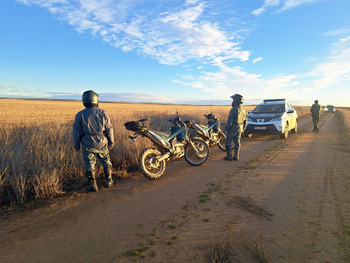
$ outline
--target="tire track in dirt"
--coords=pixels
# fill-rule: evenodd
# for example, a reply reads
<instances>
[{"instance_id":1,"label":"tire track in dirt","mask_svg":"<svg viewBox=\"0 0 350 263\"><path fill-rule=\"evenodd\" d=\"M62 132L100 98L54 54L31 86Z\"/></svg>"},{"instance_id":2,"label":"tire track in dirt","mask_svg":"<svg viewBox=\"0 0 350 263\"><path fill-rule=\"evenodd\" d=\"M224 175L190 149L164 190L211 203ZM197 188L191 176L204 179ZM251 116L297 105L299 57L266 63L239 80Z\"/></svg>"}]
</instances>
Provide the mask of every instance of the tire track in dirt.
<instances>
[{"instance_id":1,"label":"tire track in dirt","mask_svg":"<svg viewBox=\"0 0 350 263\"><path fill-rule=\"evenodd\" d=\"M349 151L339 151L340 147L344 150L344 142L340 135L344 124L339 122L337 116L322 116L320 133L316 134L306 131L286 142L283 147L274 151L271 157L267 156L259 168L255 169L254 174L259 174L259 189L270 194L266 198L262 192L254 197L273 215L273 222L264 221L255 217L246 218L249 225L256 225L245 230L251 236L253 231L258 232L264 245L271 262L349 262L349 236L345 233L348 227L344 222L349 221L350 215L347 203L349 199L346 193L349 185L349 179L345 175L349 168L348 164L349 156ZM273 183L272 176L281 177Z\"/></svg>"}]
</instances>

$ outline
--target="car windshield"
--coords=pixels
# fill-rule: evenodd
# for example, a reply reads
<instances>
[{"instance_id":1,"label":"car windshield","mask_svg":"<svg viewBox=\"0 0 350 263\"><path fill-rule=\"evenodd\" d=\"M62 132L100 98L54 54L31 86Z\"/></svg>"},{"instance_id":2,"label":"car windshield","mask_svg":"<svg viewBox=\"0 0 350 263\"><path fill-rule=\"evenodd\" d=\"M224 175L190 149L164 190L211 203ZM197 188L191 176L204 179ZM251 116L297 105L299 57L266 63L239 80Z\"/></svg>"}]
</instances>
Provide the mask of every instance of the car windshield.
<instances>
[{"instance_id":1,"label":"car windshield","mask_svg":"<svg viewBox=\"0 0 350 263\"><path fill-rule=\"evenodd\" d=\"M335 107L331 105L327 105L328 110L329 109L333 109Z\"/></svg>"},{"instance_id":2,"label":"car windshield","mask_svg":"<svg viewBox=\"0 0 350 263\"><path fill-rule=\"evenodd\" d=\"M285 111L284 104L260 104L251 112L256 113L283 113Z\"/></svg>"}]
</instances>

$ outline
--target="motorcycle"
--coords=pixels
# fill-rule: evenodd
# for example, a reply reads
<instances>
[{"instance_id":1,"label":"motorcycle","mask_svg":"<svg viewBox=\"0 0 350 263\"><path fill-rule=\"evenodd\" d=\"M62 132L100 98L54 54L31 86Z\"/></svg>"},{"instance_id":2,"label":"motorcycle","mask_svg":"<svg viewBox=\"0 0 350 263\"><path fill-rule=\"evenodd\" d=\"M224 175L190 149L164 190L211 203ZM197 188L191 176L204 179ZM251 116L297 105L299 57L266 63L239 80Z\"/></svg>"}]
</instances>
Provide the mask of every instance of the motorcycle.
<instances>
[{"instance_id":1,"label":"motorcycle","mask_svg":"<svg viewBox=\"0 0 350 263\"><path fill-rule=\"evenodd\" d=\"M124 123L126 129L134 132L134 136L128 136L131 140L130 145L134 142L139 135L146 137L151 140L156 148L147 148L143 150L139 156L138 162L140 169L146 178L154 180L159 178L164 174L166 166L166 161L177 159L184 157L187 163L194 166L200 166L209 158L209 149L206 143L202 140L198 138L190 139L189 135L189 130L178 114L167 121L172 122L172 127L166 132L153 131L147 128L145 124L146 119L142 119L137 121L133 121Z\"/></svg>"},{"instance_id":2,"label":"motorcycle","mask_svg":"<svg viewBox=\"0 0 350 263\"><path fill-rule=\"evenodd\" d=\"M208 114L204 114L204 118L206 116L207 120L206 126L197 124L192 121L188 124L187 124L189 128L191 128L196 131L196 135L192 137L196 138L196 137L201 139L207 143L208 145L212 147L216 145L223 151L226 151L226 148L225 143L226 137L225 133L221 130L221 123L217 117L216 117L212 112ZM234 149L234 145L232 142L231 148L232 150Z\"/></svg>"}]
</instances>

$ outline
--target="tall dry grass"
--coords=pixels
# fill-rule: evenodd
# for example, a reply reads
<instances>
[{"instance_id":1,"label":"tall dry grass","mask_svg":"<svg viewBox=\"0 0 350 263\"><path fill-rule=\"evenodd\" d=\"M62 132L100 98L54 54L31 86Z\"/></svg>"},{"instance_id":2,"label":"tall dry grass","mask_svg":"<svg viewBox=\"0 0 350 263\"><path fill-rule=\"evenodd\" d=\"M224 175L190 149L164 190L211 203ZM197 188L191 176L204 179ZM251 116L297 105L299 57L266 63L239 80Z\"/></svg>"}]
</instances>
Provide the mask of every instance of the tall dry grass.
<instances>
[{"instance_id":1,"label":"tall dry grass","mask_svg":"<svg viewBox=\"0 0 350 263\"><path fill-rule=\"evenodd\" d=\"M75 153L72 147L72 125L76 113L84 108L81 102L71 101L57 101L1 99L3 109L0 113L0 120L2 124L0 131L0 204L21 204L34 200L48 199L70 190L82 188L85 182L82 155ZM133 134L124 128L124 122L145 118L149 118L149 128L165 131L172 125L166 121L172 114L172 110L176 109L183 119L192 119L200 123L206 122L203 116L205 106L168 105L146 104L111 103L101 103L100 107L107 111L111 119L114 129L116 147L111 150L111 158L113 163L114 171L129 171L137 167L137 160L140 153L144 148L150 146L150 141L141 137L131 145L128 136ZM207 110L212 110L220 119L225 121L230 106L207 106Z\"/></svg>"},{"instance_id":2,"label":"tall dry grass","mask_svg":"<svg viewBox=\"0 0 350 263\"><path fill-rule=\"evenodd\" d=\"M84 108L81 102L70 101L28 100L0 99L4 108L0 112L0 120L2 124L0 131L0 204L21 204L34 200L48 199L71 190L82 188L85 182L82 156L74 152L72 145L72 125L76 113ZM149 118L149 127L152 129L165 131L169 129L171 124L165 120L171 118L172 112L176 108L183 120L190 119L194 120L198 123L205 123L204 110L212 111L222 122L226 122L227 115L231 106L202 106L180 105L140 104L116 103L101 103L100 107L108 112L114 128L115 142L116 146L111 151L111 156L114 172L131 170L137 168L137 160L140 153L144 148L150 146L150 141L144 138L140 138L131 145L128 136L133 134L124 128L124 122L145 118ZM252 110L254 106L245 106L246 110Z\"/></svg>"}]
</instances>

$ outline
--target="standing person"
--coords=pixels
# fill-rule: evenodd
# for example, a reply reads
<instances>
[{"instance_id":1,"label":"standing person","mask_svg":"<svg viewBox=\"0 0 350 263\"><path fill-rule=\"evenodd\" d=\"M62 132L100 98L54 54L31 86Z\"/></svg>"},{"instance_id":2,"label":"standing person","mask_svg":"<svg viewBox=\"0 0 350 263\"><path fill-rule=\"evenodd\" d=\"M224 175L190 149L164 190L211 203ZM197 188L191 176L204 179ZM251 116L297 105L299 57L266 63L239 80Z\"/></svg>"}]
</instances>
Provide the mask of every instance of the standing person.
<instances>
[{"instance_id":1,"label":"standing person","mask_svg":"<svg viewBox=\"0 0 350 263\"><path fill-rule=\"evenodd\" d=\"M108 188L114 184L112 177L112 164L110 158L109 150L113 148L114 144L114 137L113 128L107 112L99 108L99 98L98 94L91 90L83 92L82 101L85 109L76 114L73 126L73 145L76 152L80 152L80 146L81 144L83 158L85 163L85 173L89 184L86 189L89 191L97 192L98 188L95 176L95 167L97 159L99 159L104 169L105 177L105 186Z\"/></svg>"},{"instance_id":2,"label":"standing person","mask_svg":"<svg viewBox=\"0 0 350 263\"><path fill-rule=\"evenodd\" d=\"M311 108L310 111L311 112L313 121L314 127L312 131L314 132L318 132L318 124L321 110L321 106L319 104L318 100L315 100L314 103Z\"/></svg>"},{"instance_id":3,"label":"standing person","mask_svg":"<svg viewBox=\"0 0 350 263\"><path fill-rule=\"evenodd\" d=\"M240 94L236 94L230 97L233 99L232 104L232 108L229 113L228 119L225 127L226 137L225 144L227 155L223 160L239 160L240 144L241 134L244 130L247 124L247 114L245 110L241 105L243 102L243 96L239 95ZM232 158L232 152L231 147L232 141L233 139L235 147L234 150L234 155Z\"/></svg>"}]
</instances>

